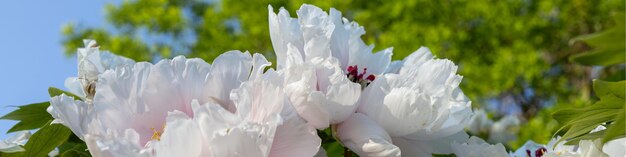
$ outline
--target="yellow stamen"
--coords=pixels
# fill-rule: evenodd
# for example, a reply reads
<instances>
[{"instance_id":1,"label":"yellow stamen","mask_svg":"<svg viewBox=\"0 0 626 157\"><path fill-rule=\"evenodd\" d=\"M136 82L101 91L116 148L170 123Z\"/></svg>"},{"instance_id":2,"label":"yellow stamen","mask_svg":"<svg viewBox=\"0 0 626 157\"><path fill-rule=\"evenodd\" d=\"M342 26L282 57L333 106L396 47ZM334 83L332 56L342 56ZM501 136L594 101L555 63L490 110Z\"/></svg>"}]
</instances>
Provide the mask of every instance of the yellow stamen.
<instances>
[{"instance_id":1,"label":"yellow stamen","mask_svg":"<svg viewBox=\"0 0 626 157\"><path fill-rule=\"evenodd\" d=\"M151 139L154 140L160 141L161 136L164 131L165 126L164 124L160 130L156 130L153 128L150 129L153 131L153 135L152 135Z\"/></svg>"}]
</instances>

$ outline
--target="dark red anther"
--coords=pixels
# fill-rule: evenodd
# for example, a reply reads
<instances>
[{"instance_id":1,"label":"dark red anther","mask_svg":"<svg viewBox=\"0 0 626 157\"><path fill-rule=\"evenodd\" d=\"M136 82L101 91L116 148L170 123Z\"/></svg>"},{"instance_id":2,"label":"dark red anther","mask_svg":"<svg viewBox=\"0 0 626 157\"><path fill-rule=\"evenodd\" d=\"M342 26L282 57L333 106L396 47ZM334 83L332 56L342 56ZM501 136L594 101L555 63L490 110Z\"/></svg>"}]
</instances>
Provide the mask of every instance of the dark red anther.
<instances>
[{"instance_id":1,"label":"dark red anther","mask_svg":"<svg viewBox=\"0 0 626 157\"><path fill-rule=\"evenodd\" d=\"M526 152L528 157L531 157L531 151L527 149Z\"/></svg>"},{"instance_id":2,"label":"dark red anther","mask_svg":"<svg viewBox=\"0 0 626 157\"><path fill-rule=\"evenodd\" d=\"M547 149L543 147L535 151L535 156L538 157L542 157L545 153L547 150Z\"/></svg>"},{"instance_id":3,"label":"dark red anther","mask_svg":"<svg viewBox=\"0 0 626 157\"><path fill-rule=\"evenodd\" d=\"M356 65L354 66L348 66L347 71L349 75L357 76L358 72L358 66Z\"/></svg>"},{"instance_id":4,"label":"dark red anther","mask_svg":"<svg viewBox=\"0 0 626 157\"><path fill-rule=\"evenodd\" d=\"M376 76L375 78L375 75L370 74L366 79L370 81L370 82L375 80Z\"/></svg>"},{"instance_id":5,"label":"dark red anther","mask_svg":"<svg viewBox=\"0 0 626 157\"><path fill-rule=\"evenodd\" d=\"M362 85L362 88L364 88L368 85L376 78L374 74L367 75L367 68L363 68L363 71L360 73L357 65L353 65L355 66L348 66L346 70L348 79L351 81Z\"/></svg>"}]
</instances>

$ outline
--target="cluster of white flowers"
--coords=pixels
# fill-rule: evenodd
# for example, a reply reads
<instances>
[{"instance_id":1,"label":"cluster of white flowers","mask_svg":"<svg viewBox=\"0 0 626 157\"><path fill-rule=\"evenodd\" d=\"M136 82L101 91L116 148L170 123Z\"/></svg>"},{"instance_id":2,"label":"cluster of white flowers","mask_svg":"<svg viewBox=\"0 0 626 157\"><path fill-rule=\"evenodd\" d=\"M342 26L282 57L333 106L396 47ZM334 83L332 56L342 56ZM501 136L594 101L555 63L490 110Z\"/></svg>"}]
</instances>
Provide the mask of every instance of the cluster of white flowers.
<instances>
[{"instance_id":1,"label":"cluster of white flowers","mask_svg":"<svg viewBox=\"0 0 626 157\"><path fill-rule=\"evenodd\" d=\"M317 7L304 4L297 12L297 18L292 17L282 7L277 14L272 7L268 6L270 35L276 55L276 69L267 69L271 64L263 55L237 51L224 52L210 64L200 59L189 59L182 56L162 60L154 64L134 61L108 52L101 52L95 41L85 40L86 47L78 50L78 76L66 79L66 87L82 99L77 100L65 94L51 98L48 112L55 118L54 123L60 123L71 129L73 133L86 142L92 156L311 156L318 155L325 156L317 130L331 128L334 136L346 147L361 156L431 156L435 154L455 154L461 156L508 156L502 145L493 146L476 137L470 138L464 129L472 116L471 103L459 87L462 77L456 74L457 66L449 60L435 58L428 48L422 47L401 61L391 61L392 47L373 54L373 45L367 45L360 38L365 32L363 27L342 17L339 11L332 9L328 13Z\"/></svg>"},{"instance_id":2,"label":"cluster of white flowers","mask_svg":"<svg viewBox=\"0 0 626 157\"><path fill-rule=\"evenodd\" d=\"M580 140L578 145L564 145L564 142L558 143L560 137L553 138L547 145L538 144L533 141L528 141L521 147L516 150L517 151L507 153L506 150L501 143L494 145L489 144L477 137L471 137L466 143L453 143L452 145L455 155L462 157L500 156L505 157L621 157L626 156L626 138L621 138L607 142L603 146L601 143L601 139L587 140ZM604 126L598 126L593 132L606 129Z\"/></svg>"},{"instance_id":3,"label":"cluster of white flowers","mask_svg":"<svg viewBox=\"0 0 626 157\"><path fill-rule=\"evenodd\" d=\"M466 127L469 133L476 135L488 135L488 141L492 143L506 143L510 141L516 140L518 133L520 129L521 121L516 115L507 115L494 122L493 120L488 118L485 110L481 109L474 110L474 114L471 118L470 121Z\"/></svg>"}]
</instances>

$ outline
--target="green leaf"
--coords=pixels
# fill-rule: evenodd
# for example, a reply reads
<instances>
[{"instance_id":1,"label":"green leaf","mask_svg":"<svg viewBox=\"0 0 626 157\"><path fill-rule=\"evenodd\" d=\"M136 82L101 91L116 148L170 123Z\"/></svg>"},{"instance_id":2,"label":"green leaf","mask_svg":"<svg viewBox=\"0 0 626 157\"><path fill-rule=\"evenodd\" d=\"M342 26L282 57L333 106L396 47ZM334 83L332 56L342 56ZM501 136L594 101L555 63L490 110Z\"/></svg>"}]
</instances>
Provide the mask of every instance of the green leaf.
<instances>
[{"instance_id":1,"label":"green leaf","mask_svg":"<svg viewBox=\"0 0 626 157\"><path fill-rule=\"evenodd\" d=\"M28 141L24 146L25 152L14 153L15 156L47 156L47 154L66 141L71 134L71 130L64 126L60 124L51 124L43 127L34 134L31 137Z\"/></svg>"},{"instance_id":2,"label":"green leaf","mask_svg":"<svg viewBox=\"0 0 626 157\"><path fill-rule=\"evenodd\" d=\"M624 99L624 88L626 88L626 81L614 82L608 82L600 80L594 80L594 90L600 99L601 100L592 105L581 108L569 108L558 110L553 114L553 118L562 124L565 124L558 130L568 130L558 142L569 140L568 144L577 144L575 141L583 139L598 138L602 138L604 142L620 137L624 137L624 119L626 99ZM600 133L588 133L598 126L607 123L611 124L607 126L607 130Z\"/></svg>"},{"instance_id":3,"label":"green leaf","mask_svg":"<svg viewBox=\"0 0 626 157\"><path fill-rule=\"evenodd\" d=\"M49 87L48 92L50 96L51 97L58 96L62 94L64 94L68 96L72 97L76 100L80 100L81 98L78 96L72 93L65 91L62 90L54 87Z\"/></svg>"},{"instance_id":4,"label":"green leaf","mask_svg":"<svg viewBox=\"0 0 626 157\"><path fill-rule=\"evenodd\" d=\"M67 142L59 146L60 157L91 157L90 153L87 151L87 147L85 143L81 143Z\"/></svg>"},{"instance_id":5,"label":"green leaf","mask_svg":"<svg viewBox=\"0 0 626 157\"><path fill-rule=\"evenodd\" d=\"M1 119L15 120L20 121L7 132L13 132L23 130L30 130L42 127L49 121L53 119L50 114L46 110L49 105L49 102L41 102L43 103L38 103L21 106L18 107L18 109L0 118Z\"/></svg>"},{"instance_id":6,"label":"green leaf","mask_svg":"<svg viewBox=\"0 0 626 157\"><path fill-rule=\"evenodd\" d=\"M584 42L593 48L590 52L578 54L571 57L570 59L578 63L586 65L598 65L607 66L626 62L626 45L623 45L626 41L624 26L624 13L616 13L614 16L615 24L617 24L613 27L604 31L592 34L580 36L573 39L571 42L581 41Z\"/></svg>"},{"instance_id":7,"label":"green leaf","mask_svg":"<svg viewBox=\"0 0 626 157\"><path fill-rule=\"evenodd\" d=\"M340 144L337 142L332 142L324 144L323 143L323 147L327 153L328 157L343 157L344 151L344 147Z\"/></svg>"},{"instance_id":8,"label":"green leaf","mask_svg":"<svg viewBox=\"0 0 626 157\"><path fill-rule=\"evenodd\" d=\"M610 82L599 80L595 79L597 80L593 80L593 88L597 96L601 98L607 95L614 95L619 98L624 99L626 99L626 80L624 80L617 82Z\"/></svg>"},{"instance_id":9,"label":"green leaf","mask_svg":"<svg viewBox=\"0 0 626 157\"><path fill-rule=\"evenodd\" d=\"M568 145L575 145L579 144L579 141L582 140L589 140L596 139L604 137L606 130L602 130L600 131L599 131L591 133L581 136L568 140L565 144Z\"/></svg>"},{"instance_id":10,"label":"green leaf","mask_svg":"<svg viewBox=\"0 0 626 157\"><path fill-rule=\"evenodd\" d=\"M625 131L626 125L625 127L626 119L625 121L626 113L624 109L622 109L621 112L618 113L615 121L610 124L607 128L606 134L605 135L603 139L602 137L602 143L605 143L609 141L617 138L622 137L626 135L626 129Z\"/></svg>"}]
</instances>

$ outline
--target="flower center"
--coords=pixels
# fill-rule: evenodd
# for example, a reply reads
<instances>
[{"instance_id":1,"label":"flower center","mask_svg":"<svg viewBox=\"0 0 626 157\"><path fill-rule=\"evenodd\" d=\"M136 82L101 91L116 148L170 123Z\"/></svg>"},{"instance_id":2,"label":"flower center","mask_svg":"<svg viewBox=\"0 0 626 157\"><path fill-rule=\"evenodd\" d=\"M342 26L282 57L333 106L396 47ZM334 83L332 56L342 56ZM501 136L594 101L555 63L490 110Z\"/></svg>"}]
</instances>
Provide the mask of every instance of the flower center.
<instances>
[{"instance_id":1,"label":"flower center","mask_svg":"<svg viewBox=\"0 0 626 157\"><path fill-rule=\"evenodd\" d=\"M360 74L359 71L358 65L353 65L355 66L348 66L347 69L347 76L350 81L360 84L362 88L363 89L375 80L376 76L372 74L370 74L366 76L365 75L367 72L367 68L363 68L363 70Z\"/></svg>"},{"instance_id":2,"label":"flower center","mask_svg":"<svg viewBox=\"0 0 626 157\"><path fill-rule=\"evenodd\" d=\"M155 128L150 128L153 132L153 134L151 138L153 140L161 141L160 140L161 136L164 131L165 126L164 124L160 130L156 130Z\"/></svg>"},{"instance_id":3,"label":"flower center","mask_svg":"<svg viewBox=\"0 0 626 157\"><path fill-rule=\"evenodd\" d=\"M543 147L540 148L536 150L535 151L534 153L535 157L542 157L547 151L547 149ZM532 157L531 152L532 151L527 149L526 152L528 157Z\"/></svg>"}]
</instances>

